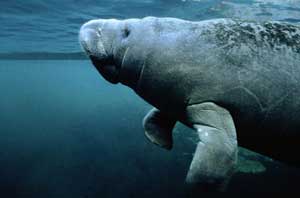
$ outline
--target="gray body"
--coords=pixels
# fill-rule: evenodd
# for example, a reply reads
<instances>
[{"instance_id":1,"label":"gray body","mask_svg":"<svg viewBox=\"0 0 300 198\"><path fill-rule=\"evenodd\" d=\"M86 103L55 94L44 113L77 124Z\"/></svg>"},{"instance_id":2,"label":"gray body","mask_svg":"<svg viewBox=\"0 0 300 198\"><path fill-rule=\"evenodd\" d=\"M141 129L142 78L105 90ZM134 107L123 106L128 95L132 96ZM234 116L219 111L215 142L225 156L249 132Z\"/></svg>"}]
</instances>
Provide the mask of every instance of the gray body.
<instances>
[{"instance_id":1,"label":"gray body","mask_svg":"<svg viewBox=\"0 0 300 198\"><path fill-rule=\"evenodd\" d=\"M133 19L121 21L113 20L98 20L90 21L81 28L80 37L82 45L101 74L112 83L120 82L132 88L139 95L155 107L144 119L144 127L146 131L146 136L153 142L168 149L172 148L172 129L177 120L199 132L200 140L186 181L214 183L223 182L232 175L236 163L237 145L246 147L252 150L295 165L300 165L300 156L295 153L300 147L300 27L292 24L273 22L259 23L237 21L226 19L221 19L197 22L193 22L170 18L158 18L149 17L142 19Z\"/></svg>"},{"instance_id":2,"label":"gray body","mask_svg":"<svg viewBox=\"0 0 300 198\"><path fill-rule=\"evenodd\" d=\"M182 111L189 105L205 102L213 102L229 110L235 122L239 145L270 156L280 160L286 160L300 164L300 157L292 153L300 147L300 27L276 23L267 23L263 25L251 23L241 23L229 20L214 21L195 23L197 24L178 21L179 31L171 30L175 26L161 28L169 28L170 32L175 31L178 38L172 38L169 42L165 42L172 33L164 35L152 44L152 58L147 59L146 65L143 71L138 88L136 89L137 93L159 109L167 112ZM154 65L147 68L147 64Z\"/></svg>"}]
</instances>

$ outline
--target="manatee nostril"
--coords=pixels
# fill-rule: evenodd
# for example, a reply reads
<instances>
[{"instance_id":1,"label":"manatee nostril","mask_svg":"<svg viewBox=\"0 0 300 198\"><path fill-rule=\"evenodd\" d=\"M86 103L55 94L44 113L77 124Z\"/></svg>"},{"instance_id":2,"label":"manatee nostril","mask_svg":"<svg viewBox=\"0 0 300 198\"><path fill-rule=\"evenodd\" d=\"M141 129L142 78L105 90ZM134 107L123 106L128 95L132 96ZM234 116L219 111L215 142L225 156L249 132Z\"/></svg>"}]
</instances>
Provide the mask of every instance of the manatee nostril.
<instances>
[{"instance_id":1,"label":"manatee nostril","mask_svg":"<svg viewBox=\"0 0 300 198\"><path fill-rule=\"evenodd\" d=\"M102 36L102 30L99 26L99 28L97 28L96 33L97 31L97 36L100 37Z\"/></svg>"},{"instance_id":2,"label":"manatee nostril","mask_svg":"<svg viewBox=\"0 0 300 198\"><path fill-rule=\"evenodd\" d=\"M124 38L126 38L130 35L130 31L127 27L123 30L123 34Z\"/></svg>"}]
</instances>

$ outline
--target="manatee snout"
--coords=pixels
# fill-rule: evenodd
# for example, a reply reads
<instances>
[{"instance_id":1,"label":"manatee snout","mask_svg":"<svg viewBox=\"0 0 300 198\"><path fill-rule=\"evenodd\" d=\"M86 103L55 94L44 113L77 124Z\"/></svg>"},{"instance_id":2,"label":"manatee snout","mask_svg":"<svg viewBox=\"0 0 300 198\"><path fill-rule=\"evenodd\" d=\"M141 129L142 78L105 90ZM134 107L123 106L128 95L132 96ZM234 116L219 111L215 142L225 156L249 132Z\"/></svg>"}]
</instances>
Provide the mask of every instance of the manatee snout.
<instances>
[{"instance_id":1,"label":"manatee snout","mask_svg":"<svg viewBox=\"0 0 300 198\"><path fill-rule=\"evenodd\" d=\"M98 71L106 80L114 84L119 82L120 65L116 63L114 56L114 50L112 44L115 38L114 31L114 26L108 27L107 20L103 20L99 19L100 20L92 20L82 25L80 29L79 36L79 41L86 54L87 54Z\"/></svg>"},{"instance_id":2,"label":"manatee snout","mask_svg":"<svg viewBox=\"0 0 300 198\"><path fill-rule=\"evenodd\" d=\"M107 53L103 43L103 38L101 38L102 34L102 30L103 22L99 20L92 20L82 25L81 29L80 27L79 40L81 45L87 54L87 55L92 56L96 56L100 58L105 58L107 55Z\"/></svg>"}]
</instances>

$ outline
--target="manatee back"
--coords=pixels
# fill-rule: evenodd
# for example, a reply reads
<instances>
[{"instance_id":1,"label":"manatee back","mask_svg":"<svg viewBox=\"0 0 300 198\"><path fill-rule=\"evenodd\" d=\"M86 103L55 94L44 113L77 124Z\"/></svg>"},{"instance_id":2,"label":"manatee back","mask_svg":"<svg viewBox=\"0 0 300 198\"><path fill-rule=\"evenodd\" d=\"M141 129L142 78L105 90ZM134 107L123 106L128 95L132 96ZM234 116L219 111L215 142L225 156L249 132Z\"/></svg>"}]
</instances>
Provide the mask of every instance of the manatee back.
<instances>
[{"instance_id":1,"label":"manatee back","mask_svg":"<svg viewBox=\"0 0 300 198\"><path fill-rule=\"evenodd\" d=\"M225 19L211 20L199 22L192 22L174 19L152 19L153 29L147 32L147 40L151 40L147 45L148 54L141 74L137 92L144 98L159 109L171 112L178 108L184 109L186 105L210 101L218 102L237 109L251 108L255 115L263 116L272 109L283 104L282 100L291 99L295 105L295 99L298 95L296 91L299 87L300 77L300 27L292 24L275 22L268 22L263 24ZM281 108L286 108L292 110L292 106L285 105ZM140 46L141 50L146 47Z\"/></svg>"},{"instance_id":2,"label":"manatee back","mask_svg":"<svg viewBox=\"0 0 300 198\"><path fill-rule=\"evenodd\" d=\"M262 24L236 22L231 25L225 26L220 23L215 35L217 41L217 45L224 50L221 54L221 59L224 64L222 71L228 77L219 76L222 82L227 82L229 75L237 83L231 82L223 91L216 94L213 99L218 103L224 106L230 111L234 118L238 133L239 144L246 147L281 160L300 164L300 160L289 154L296 149L300 149L300 64L300 27L295 25L285 23L273 22L269 22Z\"/></svg>"}]
</instances>

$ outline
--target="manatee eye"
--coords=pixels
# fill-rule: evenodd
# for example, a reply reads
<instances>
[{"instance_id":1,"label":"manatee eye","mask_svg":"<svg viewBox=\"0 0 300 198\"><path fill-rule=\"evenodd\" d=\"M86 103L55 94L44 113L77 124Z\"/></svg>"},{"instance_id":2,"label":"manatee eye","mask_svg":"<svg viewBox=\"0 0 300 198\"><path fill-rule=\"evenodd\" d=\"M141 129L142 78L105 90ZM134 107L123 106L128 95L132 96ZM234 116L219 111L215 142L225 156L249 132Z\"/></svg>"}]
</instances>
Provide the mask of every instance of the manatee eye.
<instances>
[{"instance_id":1,"label":"manatee eye","mask_svg":"<svg viewBox=\"0 0 300 198\"><path fill-rule=\"evenodd\" d=\"M123 31L123 37L126 38L130 35L130 31L126 26L125 29Z\"/></svg>"}]
</instances>

